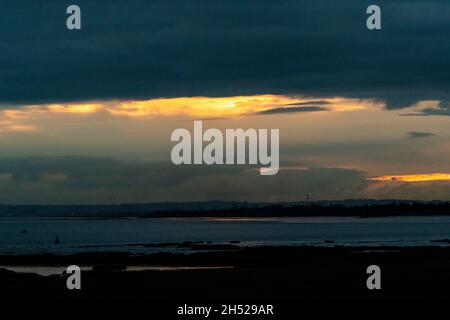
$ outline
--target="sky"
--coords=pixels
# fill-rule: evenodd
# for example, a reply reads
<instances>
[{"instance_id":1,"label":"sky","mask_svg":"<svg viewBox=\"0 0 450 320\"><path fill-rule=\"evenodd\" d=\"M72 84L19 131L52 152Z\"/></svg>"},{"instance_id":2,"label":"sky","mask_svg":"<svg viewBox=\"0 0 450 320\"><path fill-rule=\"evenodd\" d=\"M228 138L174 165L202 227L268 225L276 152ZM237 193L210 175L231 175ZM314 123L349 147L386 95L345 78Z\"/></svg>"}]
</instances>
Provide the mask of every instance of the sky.
<instances>
[{"instance_id":1,"label":"sky","mask_svg":"<svg viewBox=\"0 0 450 320\"><path fill-rule=\"evenodd\" d=\"M309 195L311 200L329 200L357 198L390 199L450 200L450 3L445 0L387 0L372 2L357 0L278 1L234 0L221 1L179 0L77 1L73 2L17 0L4 3L0 12L0 186L0 204L75 204L226 200L233 201L300 201ZM276 128L280 130L280 172L273 176L261 176L253 165L193 165L175 166L170 160L171 132L178 128L193 129L193 120L203 120L204 128ZM66 7L75 3L81 8L82 30L71 31L66 28ZM381 9L382 29L370 31L366 26L366 7L376 3Z\"/></svg>"}]
</instances>

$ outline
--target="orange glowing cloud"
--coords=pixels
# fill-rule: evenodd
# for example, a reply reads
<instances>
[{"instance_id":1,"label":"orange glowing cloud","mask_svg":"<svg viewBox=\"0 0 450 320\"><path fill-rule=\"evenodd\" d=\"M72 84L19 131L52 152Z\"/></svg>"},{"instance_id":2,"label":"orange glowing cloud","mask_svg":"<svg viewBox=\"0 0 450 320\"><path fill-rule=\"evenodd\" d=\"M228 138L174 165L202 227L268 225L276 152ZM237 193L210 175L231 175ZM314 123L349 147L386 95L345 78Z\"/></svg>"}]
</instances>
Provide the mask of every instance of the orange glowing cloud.
<instances>
[{"instance_id":1,"label":"orange glowing cloud","mask_svg":"<svg viewBox=\"0 0 450 320\"><path fill-rule=\"evenodd\" d=\"M103 105L100 103L84 103L82 104L55 104L47 105L46 108L47 110L55 112L74 113L83 114L87 114L96 112L102 109Z\"/></svg>"},{"instance_id":2,"label":"orange glowing cloud","mask_svg":"<svg viewBox=\"0 0 450 320\"><path fill-rule=\"evenodd\" d=\"M230 116L235 116L275 107L280 105L292 103L299 100L283 96L267 95L259 95L257 96L243 96L216 98L200 97L173 98L171 99L155 99L143 101L124 101L106 107L112 115L138 116L168 116L181 115L201 117Z\"/></svg>"},{"instance_id":3,"label":"orange glowing cloud","mask_svg":"<svg viewBox=\"0 0 450 320\"><path fill-rule=\"evenodd\" d=\"M352 111L364 109L373 102L354 99L337 98L321 99L311 99L299 98L281 95L255 95L251 96L217 97L196 97L164 98L145 100L115 101L108 101L88 103L52 104L37 106L26 106L25 109L30 110L41 110L60 113L83 114L95 113L100 111L104 111L116 116L140 117L171 116L216 117L227 117L253 114L269 109L287 107L297 104L318 104L322 103L326 104L326 108L333 111Z\"/></svg>"},{"instance_id":4,"label":"orange glowing cloud","mask_svg":"<svg viewBox=\"0 0 450 320\"><path fill-rule=\"evenodd\" d=\"M419 182L442 181L450 181L450 174L448 173L433 173L431 174L424 174L404 175L400 175L384 176L368 178L368 180L375 181L389 181L412 182Z\"/></svg>"},{"instance_id":5,"label":"orange glowing cloud","mask_svg":"<svg viewBox=\"0 0 450 320\"><path fill-rule=\"evenodd\" d=\"M145 100L113 101L100 101L73 103L60 103L36 105L26 105L20 108L0 110L0 133L29 132L37 129L36 123L41 119L49 119L57 115L74 117L79 116L86 117L100 113L119 117L138 118L144 118L169 117L176 116L202 118L214 118L256 115L268 110L288 108L297 108L316 106L320 106L322 110L337 112L356 111L373 107L383 107L370 100L349 99L340 97L330 98L310 98L268 94L262 95L223 97L196 97L162 98ZM316 113L320 115L321 111Z\"/></svg>"},{"instance_id":6,"label":"orange glowing cloud","mask_svg":"<svg viewBox=\"0 0 450 320\"><path fill-rule=\"evenodd\" d=\"M0 113L0 134L9 133L28 132L33 131L36 129L32 124L24 123L24 119L28 116L27 112L19 110L2 110Z\"/></svg>"}]
</instances>

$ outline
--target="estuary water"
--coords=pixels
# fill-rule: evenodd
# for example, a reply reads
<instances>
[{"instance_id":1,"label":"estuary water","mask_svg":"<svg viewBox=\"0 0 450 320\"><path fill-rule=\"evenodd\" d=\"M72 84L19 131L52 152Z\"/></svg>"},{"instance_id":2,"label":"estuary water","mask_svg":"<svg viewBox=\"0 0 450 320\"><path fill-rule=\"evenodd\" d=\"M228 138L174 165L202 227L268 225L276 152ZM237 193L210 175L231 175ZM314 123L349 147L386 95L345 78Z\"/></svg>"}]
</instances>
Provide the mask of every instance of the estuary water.
<instances>
[{"instance_id":1,"label":"estuary water","mask_svg":"<svg viewBox=\"0 0 450 320\"><path fill-rule=\"evenodd\" d=\"M252 246L261 245L306 245L325 246L342 245L365 246L377 246L381 245L402 246L449 245L444 242L431 242L435 240L450 239L450 217L399 217L377 218L266 218L262 219L244 218L222 219L212 218L160 219L113 219L31 218L0 218L0 254L24 254L45 253L66 254L96 251L114 251L144 253L187 250L175 246L147 247L142 245L149 244L192 242L201 241L215 243L235 243ZM54 243L58 233L59 244Z\"/></svg>"}]
</instances>

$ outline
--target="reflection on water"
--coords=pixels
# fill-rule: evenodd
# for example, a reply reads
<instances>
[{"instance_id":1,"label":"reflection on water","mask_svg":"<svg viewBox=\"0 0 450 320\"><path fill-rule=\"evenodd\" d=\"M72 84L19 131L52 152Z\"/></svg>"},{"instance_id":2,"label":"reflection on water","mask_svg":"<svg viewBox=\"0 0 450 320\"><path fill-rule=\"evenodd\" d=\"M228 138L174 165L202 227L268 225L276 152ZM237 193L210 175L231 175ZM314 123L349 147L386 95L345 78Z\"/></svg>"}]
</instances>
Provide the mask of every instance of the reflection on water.
<instances>
[{"instance_id":1,"label":"reflection on water","mask_svg":"<svg viewBox=\"0 0 450 320\"><path fill-rule=\"evenodd\" d=\"M30 273L37 274L43 276L59 275L63 275L65 273L67 266L66 267L62 266L0 266L0 269L4 269L18 273ZM93 267L81 267L79 268L83 271L91 271Z\"/></svg>"},{"instance_id":2,"label":"reflection on water","mask_svg":"<svg viewBox=\"0 0 450 320\"><path fill-rule=\"evenodd\" d=\"M232 269L234 266L181 266L183 267L171 266L127 266L125 271L130 272L153 271L172 271L195 270L213 270ZM0 266L0 269L4 269L18 273L30 273L39 275L43 276L62 275L65 273L66 267L62 266ZM83 271L90 271L94 270L93 266L82 266L79 268Z\"/></svg>"},{"instance_id":3,"label":"reflection on water","mask_svg":"<svg viewBox=\"0 0 450 320\"><path fill-rule=\"evenodd\" d=\"M59 254L94 251L116 251L136 253L169 252L179 252L193 249L186 247L179 247L175 245L157 246L144 246L147 244L192 242L201 241L215 243L229 243L252 246L259 245L319 245L323 246L346 245L368 246L387 245L397 246L424 245L448 245L447 242L431 242L431 240L450 239L450 217L403 217L359 219L355 218L329 218L315 217L313 218L265 218L261 219L239 218L228 219L218 218L158 219L46 219L0 218L0 254L54 253ZM59 234L60 244L54 244L56 234Z\"/></svg>"}]
</instances>

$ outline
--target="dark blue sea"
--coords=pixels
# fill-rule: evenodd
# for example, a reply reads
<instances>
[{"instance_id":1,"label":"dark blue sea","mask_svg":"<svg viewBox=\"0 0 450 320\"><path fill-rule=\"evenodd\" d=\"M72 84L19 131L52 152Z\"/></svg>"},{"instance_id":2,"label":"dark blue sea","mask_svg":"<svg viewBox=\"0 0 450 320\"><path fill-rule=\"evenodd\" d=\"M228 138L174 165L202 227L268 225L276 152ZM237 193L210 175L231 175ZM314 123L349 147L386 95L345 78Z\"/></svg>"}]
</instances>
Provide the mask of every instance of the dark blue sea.
<instances>
[{"instance_id":1,"label":"dark blue sea","mask_svg":"<svg viewBox=\"0 0 450 320\"><path fill-rule=\"evenodd\" d=\"M431 241L450 238L450 217L400 217L378 218L322 218L317 218L223 219L208 218L168 219L80 219L62 218L58 219L32 218L0 218L0 254L19 254L46 253L65 254L94 251L119 251L142 253L188 250L174 247L144 247L139 244L152 244L197 241L216 243L228 243L232 241L241 245L255 246L260 245L303 245L326 246L342 245L351 246L411 246L448 245L444 243ZM57 233L61 244L54 244Z\"/></svg>"}]
</instances>

